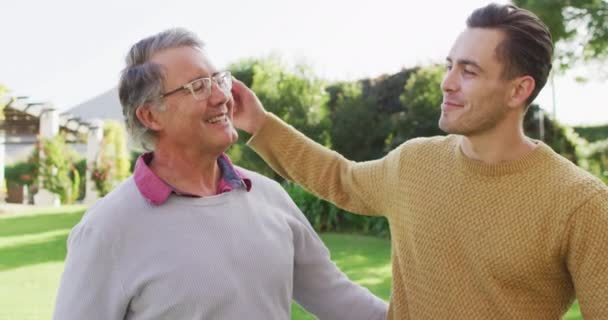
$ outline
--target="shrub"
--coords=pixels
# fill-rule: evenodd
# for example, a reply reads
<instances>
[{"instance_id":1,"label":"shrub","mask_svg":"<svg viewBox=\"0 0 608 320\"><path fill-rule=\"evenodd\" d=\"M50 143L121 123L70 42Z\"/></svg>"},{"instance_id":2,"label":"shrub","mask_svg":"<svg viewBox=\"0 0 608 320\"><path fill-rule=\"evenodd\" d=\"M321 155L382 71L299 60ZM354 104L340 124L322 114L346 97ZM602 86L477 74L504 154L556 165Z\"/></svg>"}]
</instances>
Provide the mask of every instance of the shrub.
<instances>
[{"instance_id":1,"label":"shrub","mask_svg":"<svg viewBox=\"0 0 608 320\"><path fill-rule=\"evenodd\" d=\"M26 161L24 162L19 162L12 165L5 167L5 179L7 184L14 185L26 185L31 186L37 179L37 170L38 164L30 161Z\"/></svg>"},{"instance_id":2,"label":"shrub","mask_svg":"<svg viewBox=\"0 0 608 320\"><path fill-rule=\"evenodd\" d=\"M341 209L330 203L315 196L296 184L290 181L284 181L283 186L297 206L302 211L313 227L318 232L337 231L358 232L386 237L390 236L388 221L383 217L372 217L354 214Z\"/></svg>"},{"instance_id":3,"label":"shrub","mask_svg":"<svg viewBox=\"0 0 608 320\"><path fill-rule=\"evenodd\" d=\"M586 140L582 138L571 128L565 128L564 132L569 141L575 146L576 153L577 165L597 176L605 182L608 183L608 139L601 140L590 143Z\"/></svg>"},{"instance_id":4,"label":"shrub","mask_svg":"<svg viewBox=\"0 0 608 320\"><path fill-rule=\"evenodd\" d=\"M74 164L76 160L77 156L73 150L67 146L63 137L59 135L51 139L40 138L36 148L29 161L33 163L38 163L38 178L42 178L42 187L50 191L59 195L62 204L69 204L74 202L79 198L80 192L80 175ZM40 160L40 150L43 151L44 156Z\"/></svg>"},{"instance_id":5,"label":"shrub","mask_svg":"<svg viewBox=\"0 0 608 320\"><path fill-rule=\"evenodd\" d=\"M124 128L119 122L113 121L107 121L104 125L104 132L99 154L93 167L91 168L92 172L91 177L100 196L104 196L110 192L116 186L130 175L130 165L131 167L130 155L127 149L126 136L126 132Z\"/></svg>"},{"instance_id":6,"label":"shrub","mask_svg":"<svg viewBox=\"0 0 608 320\"><path fill-rule=\"evenodd\" d=\"M77 199L77 200L81 200L85 197L86 189L85 191L86 183L86 159L83 158L74 163L74 166L78 174L79 178L79 195ZM75 178L74 175L73 178Z\"/></svg>"}]
</instances>

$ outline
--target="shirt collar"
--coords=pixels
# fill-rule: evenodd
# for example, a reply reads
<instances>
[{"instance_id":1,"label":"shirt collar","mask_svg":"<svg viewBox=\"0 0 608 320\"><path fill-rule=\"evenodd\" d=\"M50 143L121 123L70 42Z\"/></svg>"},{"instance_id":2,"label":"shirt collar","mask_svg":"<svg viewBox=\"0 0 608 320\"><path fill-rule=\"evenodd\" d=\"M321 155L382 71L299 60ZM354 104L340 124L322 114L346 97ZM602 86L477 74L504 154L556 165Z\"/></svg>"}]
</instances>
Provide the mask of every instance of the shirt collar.
<instances>
[{"instance_id":1,"label":"shirt collar","mask_svg":"<svg viewBox=\"0 0 608 320\"><path fill-rule=\"evenodd\" d=\"M153 157L153 153L149 152L141 155L136 162L133 175L135 183L139 191L145 199L155 205L162 205L169 197L173 193L184 196L194 196L192 195L184 194L180 192L160 178L150 169L149 164ZM250 179L246 177L243 171L235 167L227 155L223 154L218 157L218 163L221 173L221 178L218 185L217 194L231 191L235 189L243 189L250 190L252 184Z\"/></svg>"}]
</instances>

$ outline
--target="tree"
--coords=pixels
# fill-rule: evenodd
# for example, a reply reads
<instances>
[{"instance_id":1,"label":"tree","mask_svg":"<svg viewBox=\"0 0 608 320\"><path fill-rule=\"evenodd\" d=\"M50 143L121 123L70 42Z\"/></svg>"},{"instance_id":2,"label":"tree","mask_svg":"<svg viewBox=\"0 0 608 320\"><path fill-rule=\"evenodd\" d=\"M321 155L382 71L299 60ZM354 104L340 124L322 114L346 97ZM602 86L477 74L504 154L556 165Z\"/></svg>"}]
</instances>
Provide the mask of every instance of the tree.
<instances>
[{"instance_id":1,"label":"tree","mask_svg":"<svg viewBox=\"0 0 608 320\"><path fill-rule=\"evenodd\" d=\"M254 74L254 70L253 66L259 63L258 59L251 58L247 58L236 62L236 63L231 64L228 68L231 72L232 75L240 81L243 82L246 86L251 87L253 80Z\"/></svg>"},{"instance_id":2,"label":"tree","mask_svg":"<svg viewBox=\"0 0 608 320\"><path fill-rule=\"evenodd\" d=\"M228 69L255 92L266 109L286 121L311 138L323 144L328 144L329 138L327 134L328 121L327 116L327 105L328 95L325 89L325 83L314 76L310 67L302 64L289 69L278 57L268 57L261 59L246 59L231 65ZM228 153L235 162L248 168L262 173L278 180L282 179L275 173L249 148L243 146L243 142L251 137L245 133L241 133L240 143L232 147Z\"/></svg>"},{"instance_id":3,"label":"tree","mask_svg":"<svg viewBox=\"0 0 608 320\"><path fill-rule=\"evenodd\" d=\"M333 84L331 91L336 95L331 109L331 125L329 130L333 149L350 159L357 161L376 159L384 155L386 150L386 140L391 130L390 117L388 113L382 112L380 104L368 97L364 97L362 91L362 84L358 82L351 83Z\"/></svg>"},{"instance_id":4,"label":"tree","mask_svg":"<svg viewBox=\"0 0 608 320\"><path fill-rule=\"evenodd\" d=\"M409 69L404 69L394 74L384 75L371 79L366 79L362 81L362 86L363 96L372 100L378 105L378 109L382 112L389 113L399 112L404 108L399 98L404 91L404 85L414 72L415 73L419 68L411 68Z\"/></svg>"},{"instance_id":5,"label":"tree","mask_svg":"<svg viewBox=\"0 0 608 320\"><path fill-rule=\"evenodd\" d=\"M326 142L328 138L325 134L326 123L322 123L327 114L326 104L328 96L325 90L325 83L315 77L310 67L305 65L297 65L294 69L289 69L276 58L271 58L259 61L253 67L254 74L251 88L258 96L268 111L272 112L302 132L316 141L322 143Z\"/></svg>"},{"instance_id":6,"label":"tree","mask_svg":"<svg viewBox=\"0 0 608 320\"><path fill-rule=\"evenodd\" d=\"M564 69L571 67L578 61L587 61L597 59L601 60L608 57L608 1L604 0L512 0L516 5L534 12L548 27L556 44L555 62L557 67Z\"/></svg>"},{"instance_id":7,"label":"tree","mask_svg":"<svg viewBox=\"0 0 608 320\"><path fill-rule=\"evenodd\" d=\"M604 125L592 126L584 126L574 127L575 132L588 141L593 142L606 139L608 138L608 124Z\"/></svg>"},{"instance_id":8,"label":"tree","mask_svg":"<svg viewBox=\"0 0 608 320\"><path fill-rule=\"evenodd\" d=\"M441 112L440 106L443 98L441 87L441 82L445 71L442 66L436 65L424 67L415 72L407 81L404 87L404 91L400 98L403 108L401 112L396 113L393 117L395 124L395 133L390 144L391 148L395 147L407 140L415 137L439 135L444 133L438 127L438 122Z\"/></svg>"}]
</instances>

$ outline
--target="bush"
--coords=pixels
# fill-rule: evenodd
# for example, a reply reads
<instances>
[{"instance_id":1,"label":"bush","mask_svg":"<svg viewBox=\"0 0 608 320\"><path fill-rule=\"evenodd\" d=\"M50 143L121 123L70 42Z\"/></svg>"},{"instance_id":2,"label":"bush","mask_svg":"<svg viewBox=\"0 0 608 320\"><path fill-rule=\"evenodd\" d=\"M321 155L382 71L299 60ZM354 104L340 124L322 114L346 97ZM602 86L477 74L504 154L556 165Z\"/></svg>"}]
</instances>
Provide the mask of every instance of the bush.
<instances>
[{"instance_id":1,"label":"bush","mask_svg":"<svg viewBox=\"0 0 608 320\"><path fill-rule=\"evenodd\" d=\"M50 191L59 195L62 204L70 204L75 202L80 196L80 188L81 180L79 172L74 165L77 155L72 149L68 147L62 136L57 136L51 139L45 139L41 138L32 156L29 161L33 163L39 163L38 168L37 177L42 179L42 187ZM42 149L44 156L40 162L40 152Z\"/></svg>"},{"instance_id":2,"label":"bush","mask_svg":"<svg viewBox=\"0 0 608 320\"><path fill-rule=\"evenodd\" d=\"M124 127L119 123L115 121L109 121L104 124L104 132L100 150L95 164L92 169L91 177L100 196L104 196L110 192L116 186L130 175L130 168L131 166L130 155L127 149L126 134Z\"/></svg>"},{"instance_id":3,"label":"bush","mask_svg":"<svg viewBox=\"0 0 608 320\"><path fill-rule=\"evenodd\" d=\"M372 217L354 214L341 209L330 203L315 196L296 184L290 181L284 181L283 186L289 195L306 217L317 232L326 232L330 231L347 232L356 232L386 237L390 236L388 221L383 217Z\"/></svg>"},{"instance_id":4,"label":"bush","mask_svg":"<svg viewBox=\"0 0 608 320\"><path fill-rule=\"evenodd\" d=\"M566 128L564 132L569 141L575 146L576 153L577 165L595 175L608 184L608 139L601 140L590 143L586 140L582 138L571 128Z\"/></svg>"},{"instance_id":5,"label":"bush","mask_svg":"<svg viewBox=\"0 0 608 320\"><path fill-rule=\"evenodd\" d=\"M578 134L583 138L590 142L593 142L606 139L608 138L608 124L604 125L594 126L589 126L573 127L574 131Z\"/></svg>"},{"instance_id":6,"label":"bush","mask_svg":"<svg viewBox=\"0 0 608 320\"><path fill-rule=\"evenodd\" d=\"M79 180L80 178L79 185L79 195L77 199L78 200L83 200L85 196L86 192L85 187L86 189L86 158L85 160L84 158L74 163L74 166L78 174ZM75 175L71 177L75 178Z\"/></svg>"},{"instance_id":7,"label":"bush","mask_svg":"<svg viewBox=\"0 0 608 320\"><path fill-rule=\"evenodd\" d=\"M5 167L5 178L7 185L26 185L31 186L37 178L37 164L30 161L21 162Z\"/></svg>"},{"instance_id":8,"label":"bush","mask_svg":"<svg viewBox=\"0 0 608 320\"><path fill-rule=\"evenodd\" d=\"M144 153L146 153L144 151L136 150L131 150L130 153L130 157L129 162L130 160L129 167L129 172L134 172L135 166L139 157Z\"/></svg>"}]
</instances>

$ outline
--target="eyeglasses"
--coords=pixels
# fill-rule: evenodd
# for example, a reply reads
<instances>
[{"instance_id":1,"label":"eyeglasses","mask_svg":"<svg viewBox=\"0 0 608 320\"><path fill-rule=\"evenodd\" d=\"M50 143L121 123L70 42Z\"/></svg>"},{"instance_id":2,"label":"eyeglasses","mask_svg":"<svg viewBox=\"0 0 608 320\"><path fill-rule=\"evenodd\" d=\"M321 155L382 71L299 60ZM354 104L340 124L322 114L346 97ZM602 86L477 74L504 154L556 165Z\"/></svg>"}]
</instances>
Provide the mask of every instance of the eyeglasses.
<instances>
[{"instance_id":1,"label":"eyeglasses","mask_svg":"<svg viewBox=\"0 0 608 320\"><path fill-rule=\"evenodd\" d=\"M225 71L215 74L210 77L205 77L199 78L188 83L176 89L169 92L164 93L160 96L163 98L182 90L187 90L191 93L195 100L203 100L208 98L211 94L213 83L214 82L227 94L231 91L232 85L232 77L230 71Z\"/></svg>"}]
</instances>

